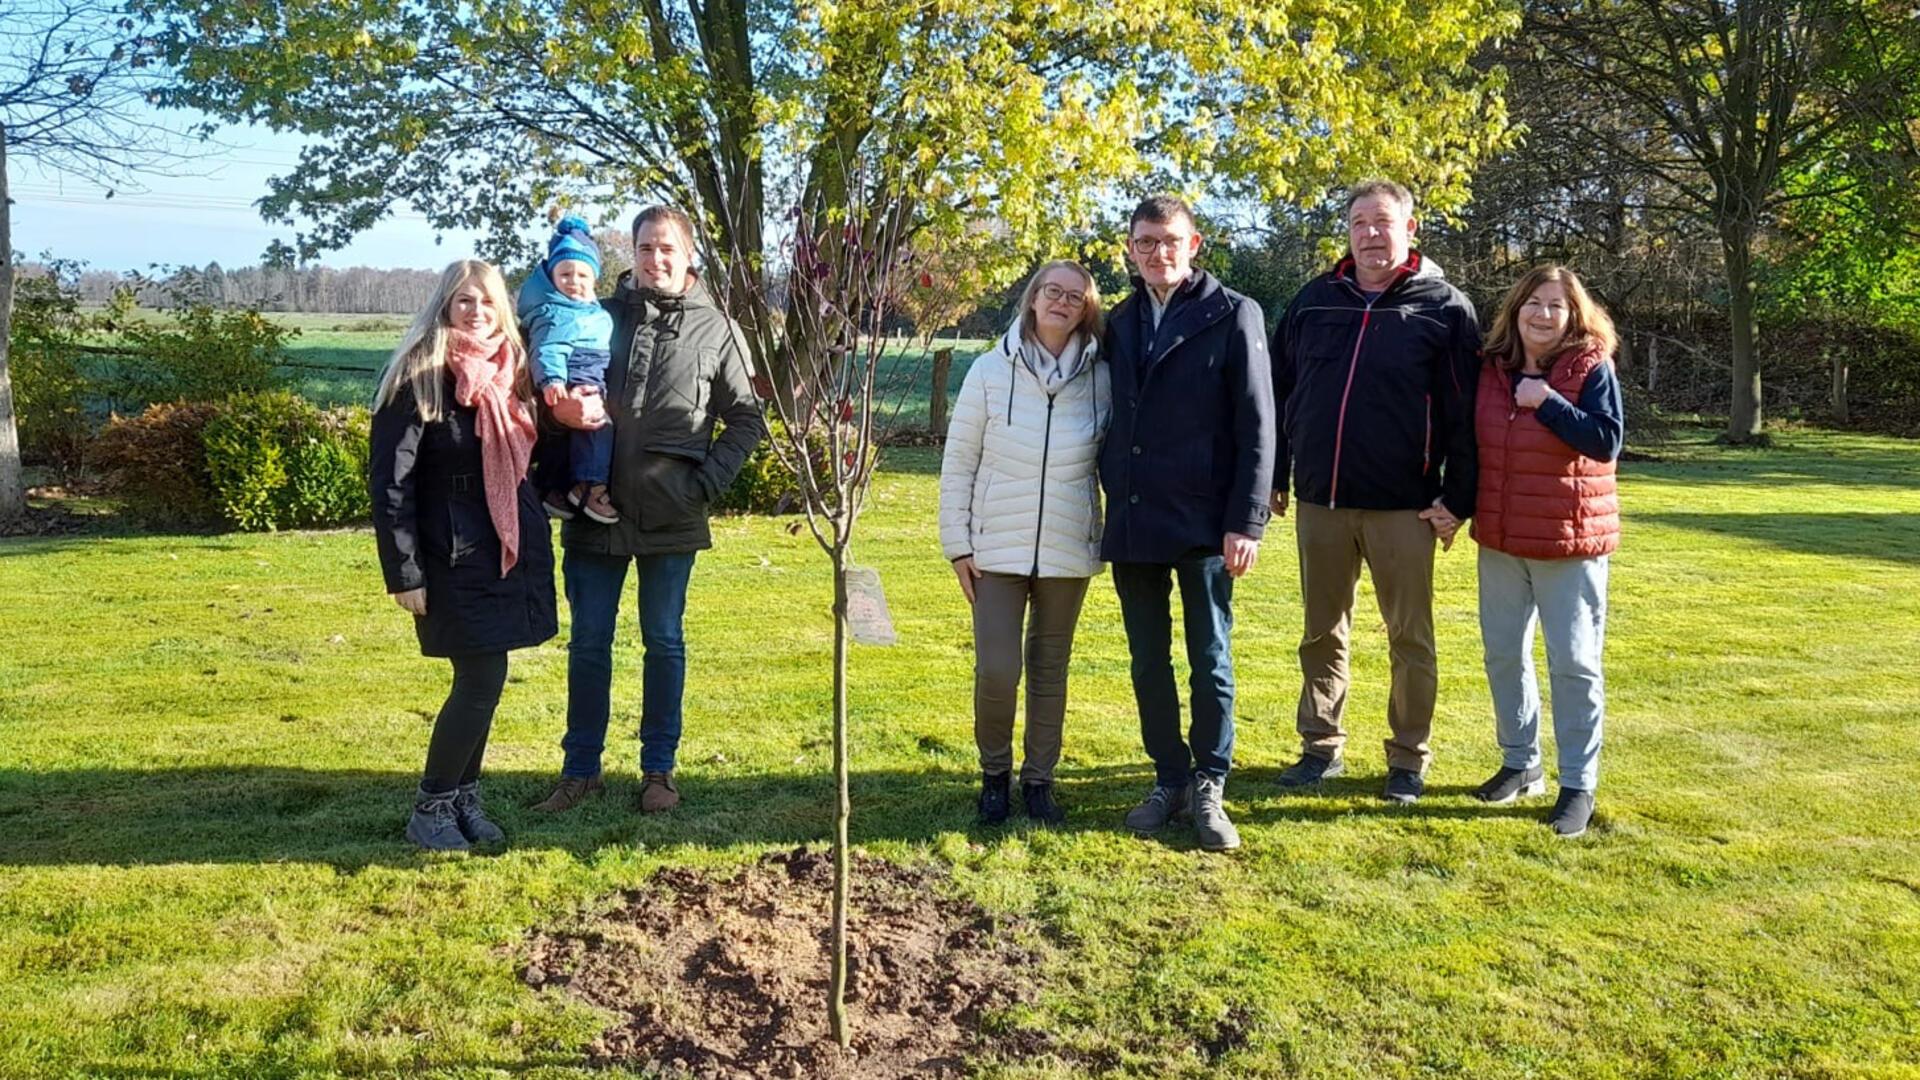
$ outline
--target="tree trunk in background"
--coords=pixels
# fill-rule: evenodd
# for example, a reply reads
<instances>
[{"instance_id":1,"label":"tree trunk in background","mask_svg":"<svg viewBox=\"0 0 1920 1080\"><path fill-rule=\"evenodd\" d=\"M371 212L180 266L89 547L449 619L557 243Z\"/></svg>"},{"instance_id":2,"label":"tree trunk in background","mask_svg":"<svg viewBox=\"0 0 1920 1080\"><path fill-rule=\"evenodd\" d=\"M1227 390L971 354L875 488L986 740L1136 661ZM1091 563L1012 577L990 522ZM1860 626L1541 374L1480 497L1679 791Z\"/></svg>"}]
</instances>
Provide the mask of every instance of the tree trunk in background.
<instances>
[{"instance_id":1,"label":"tree trunk in background","mask_svg":"<svg viewBox=\"0 0 1920 1080\"><path fill-rule=\"evenodd\" d=\"M1659 371L1659 337L1650 338L1648 346L1648 357L1646 387L1650 395L1656 393Z\"/></svg>"},{"instance_id":2,"label":"tree trunk in background","mask_svg":"<svg viewBox=\"0 0 1920 1080\"><path fill-rule=\"evenodd\" d=\"M1850 411L1848 382L1849 378L1849 364L1845 351L1835 350L1831 356L1831 419L1835 424L1844 425L1850 423Z\"/></svg>"},{"instance_id":3,"label":"tree trunk in background","mask_svg":"<svg viewBox=\"0 0 1920 1080\"><path fill-rule=\"evenodd\" d=\"M935 436L944 436L948 420L948 388L953 357L953 348L935 349L932 366L932 382L929 417L929 432Z\"/></svg>"},{"instance_id":4,"label":"tree trunk in background","mask_svg":"<svg viewBox=\"0 0 1920 1080\"><path fill-rule=\"evenodd\" d=\"M10 232L11 203L8 193L6 162L6 142L8 134L4 125L0 125L0 523L17 520L25 515L25 491L9 365L10 338L14 285L13 253Z\"/></svg>"},{"instance_id":5,"label":"tree trunk in background","mask_svg":"<svg viewBox=\"0 0 1920 1080\"><path fill-rule=\"evenodd\" d=\"M1751 263L1752 228L1738 221L1722 226L1728 288L1732 343L1732 393L1725 441L1734 445L1761 441L1763 420L1761 372L1755 349L1755 301Z\"/></svg>"}]
</instances>

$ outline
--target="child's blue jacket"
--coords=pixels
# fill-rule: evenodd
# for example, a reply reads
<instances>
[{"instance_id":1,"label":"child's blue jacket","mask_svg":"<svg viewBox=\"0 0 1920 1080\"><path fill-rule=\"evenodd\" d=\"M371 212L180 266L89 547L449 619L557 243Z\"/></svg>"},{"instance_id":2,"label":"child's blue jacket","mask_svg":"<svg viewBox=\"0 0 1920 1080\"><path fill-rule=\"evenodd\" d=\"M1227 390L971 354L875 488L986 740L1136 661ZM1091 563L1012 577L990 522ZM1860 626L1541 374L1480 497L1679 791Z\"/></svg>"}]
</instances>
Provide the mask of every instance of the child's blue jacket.
<instances>
[{"instance_id":1,"label":"child's blue jacket","mask_svg":"<svg viewBox=\"0 0 1920 1080\"><path fill-rule=\"evenodd\" d=\"M536 386L569 381L569 357L584 352L599 359L602 376L611 341L613 318L597 300L578 301L560 292L551 280L544 264L537 266L524 283L516 300L516 313L527 336ZM588 357L582 356L575 359L576 366Z\"/></svg>"}]
</instances>

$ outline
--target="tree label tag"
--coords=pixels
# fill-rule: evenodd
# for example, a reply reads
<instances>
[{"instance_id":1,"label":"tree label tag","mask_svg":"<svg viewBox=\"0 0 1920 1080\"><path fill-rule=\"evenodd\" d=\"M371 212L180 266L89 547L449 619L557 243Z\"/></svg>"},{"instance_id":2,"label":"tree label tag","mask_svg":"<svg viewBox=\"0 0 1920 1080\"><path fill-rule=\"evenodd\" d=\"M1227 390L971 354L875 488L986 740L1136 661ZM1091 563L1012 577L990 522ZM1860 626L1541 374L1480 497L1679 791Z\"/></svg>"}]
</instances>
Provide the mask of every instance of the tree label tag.
<instances>
[{"instance_id":1,"label":"tree label tag","mask_svg":"<svg viewBox=\"0 0 1920 1080\"><path fill-rule=\"evenodd\" d=\"M870 567L849 566L846 570L847 614L852 640L860 644L890 646L897 643L897 634L891 621L878 570Z\"/></svg>"}]
</instances>

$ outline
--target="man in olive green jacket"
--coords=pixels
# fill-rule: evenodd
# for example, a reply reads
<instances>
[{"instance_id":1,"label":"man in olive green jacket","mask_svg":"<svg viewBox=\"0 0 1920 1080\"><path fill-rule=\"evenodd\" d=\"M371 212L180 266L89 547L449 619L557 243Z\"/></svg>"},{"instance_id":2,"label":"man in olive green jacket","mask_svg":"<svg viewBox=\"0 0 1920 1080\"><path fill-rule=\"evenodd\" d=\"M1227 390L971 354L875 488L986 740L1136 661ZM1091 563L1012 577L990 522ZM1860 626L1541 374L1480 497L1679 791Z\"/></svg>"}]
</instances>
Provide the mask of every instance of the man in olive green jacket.
<instances>
[{"instance_id":1,"label":"man in olive green jacket","mask_svg":"<svg viewBox=\"0 0 1920 1080\"><path fill-rule=\"evenodd\" d=\"M615 433L609 492L620 519L609 525L579 517L562 525L563 573L572 620L568 673L568 721L561 781L539 810L566 811L601 789L601 760L609 718L613 638L629 563L638 568L639 616L643 643L640 807L649 812L668 810L680 802L673 772L681 732L686 663L682 623L695 554L711 546L710 504L733 480L766 431L743 334L691 269L692 227L683 212L653 206L634 220L635 265L604 303L615 319L604 412ZM564 400L554 414L572 426L594 426L591 404Z\"/></svg>"}]
</instances>

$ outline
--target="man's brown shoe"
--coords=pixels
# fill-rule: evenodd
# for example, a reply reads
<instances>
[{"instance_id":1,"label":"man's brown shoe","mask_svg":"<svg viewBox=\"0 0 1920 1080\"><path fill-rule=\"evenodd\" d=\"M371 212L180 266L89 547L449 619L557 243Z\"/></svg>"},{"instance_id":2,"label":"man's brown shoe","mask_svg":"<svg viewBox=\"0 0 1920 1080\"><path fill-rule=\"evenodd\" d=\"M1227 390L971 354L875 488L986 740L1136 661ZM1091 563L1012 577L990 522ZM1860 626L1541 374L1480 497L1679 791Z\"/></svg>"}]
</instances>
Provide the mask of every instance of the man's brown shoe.
<instances>
[{"instance_id":1,"label":"man's brown shoe","mask_svg":"<svg viewBox=\"0 0 1920 1080\"><path fill-rule=\"evenodd\" d=\"M680 797L671 772L645 772L639 798L641 812L652 813L670 810L680 804Z\"/></svg>"},{"instance_id":2,"label":"man's brown shoe","mask_svg":"<svg viewBox=\"0 0 1920 1080\"><path fill-rule=\"evenodd\" d=\"M587 778L563 777L549 796L531 808L537 811L547 813L562 813L573 809L590 797L601 793L604 789L602 778L598 774Z\"/></svg>"}]
</instances>

